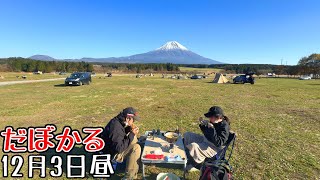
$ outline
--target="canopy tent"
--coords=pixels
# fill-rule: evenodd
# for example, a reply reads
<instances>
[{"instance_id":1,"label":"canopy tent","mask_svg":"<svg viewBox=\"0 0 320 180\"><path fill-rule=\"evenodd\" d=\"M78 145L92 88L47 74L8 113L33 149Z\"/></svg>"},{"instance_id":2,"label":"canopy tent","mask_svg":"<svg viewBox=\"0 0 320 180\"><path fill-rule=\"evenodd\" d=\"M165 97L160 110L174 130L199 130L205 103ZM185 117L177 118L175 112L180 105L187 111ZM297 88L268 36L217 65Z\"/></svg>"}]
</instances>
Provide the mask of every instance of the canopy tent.
<instances>
[{"instance_id":1,"label":"canopy tent","mask_svg":"<svg viewBox=\"0 0 320 180\"><path fill-rule=\"evenodd\" d=\"M216 73L215 77L214 78L213 83L228 83L229 81L220 73Z\"/></svg>"}]
</instances>

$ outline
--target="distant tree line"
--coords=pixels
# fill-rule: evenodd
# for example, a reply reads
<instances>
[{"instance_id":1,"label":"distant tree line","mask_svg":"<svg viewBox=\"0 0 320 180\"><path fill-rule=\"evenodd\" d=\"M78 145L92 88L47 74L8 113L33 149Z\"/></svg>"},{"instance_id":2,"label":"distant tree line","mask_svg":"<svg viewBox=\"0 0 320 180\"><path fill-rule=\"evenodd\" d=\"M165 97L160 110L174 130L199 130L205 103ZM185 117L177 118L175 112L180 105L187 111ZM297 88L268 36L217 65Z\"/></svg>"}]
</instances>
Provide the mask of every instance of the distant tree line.
<instances>
[{"instance_id":1,"label":"distant tree line","mask_svg":"<svg viewBox=\"0 0 320 180\"><path fill-rule=\"evenodd\" d=\"M274 72L277 66L278 65L262 64L213 64L209 65L199 64L191 64L187 65L180 65L185 67L202 68L210 68L223 69L225 73L233 73L240 74L244 73L253 72L257 73L261 72L261 74L271 73Z\"/></svg>"},{"instance_id":2,"label":"distant tree line","mask_svg":"<svg viewBox=\"0 0 320 180\"><path fill-rule=\"evenodd\" d=\"M250 72L254 72L258 75L270 73L274 73L280 75L289 75L293 76L300 75L308 75L313 74L315 78L319 78L320 76L320 54L311 54L310 56L304 57L300 59L297 65L282 65L260 64L214 64L210 65L198 64L191 64L187 65L185 64L179 65L184 67L203 68L214 68L223 69L224 74L225 73L229 73L244 74Z\"/></svg>"},{"instance_id":3,"label":"distant tree line","mask_svg":"<svg viewBox=\"0 0 320 180\"><path fill-rule=\"evenodd\" d=\"M171 63L162 64L158 63L146 64L140 64L118 63L95 63L79 62L57 61L46 61L34 60L25 58L17 57L12 57L10 58L0 59L0 64L7 64L9 71L14 71L18 72L19 71L30 72L41 71L46 73L55 71L56 72L85 72L83 71L91 72L95 70L93 64L100 65L105 72L110 71L117 70L123 72L141 73L162 72L179 72L179 66Z\"/></svg>"},{"instance_id":4,"label":"distant tree line","mask_svg":"<svg viewBox=\"0 0 320 180\"><path fill-rule=\"evenodd\" d=\"M13 58L1 59L0 61L2 64L5 63L7 64L10 71L14 71L19 72L19 71L30 72L41 71L47 73L55 71L58 72L87 72L91 72L95 69L93 69L93 64L88 63L84 62L76 62L56 61L45 61L35 60L17 57L11 57Z\"/></svg>"},{"instance_id":5,"label":"distant tree line","mask_svg":"<svg viewBox=\"0 0 320 180\"><path fill-rule=\"evenodd\" d=\"M145 73L158 72L179 72L180 70L178 65L170 63L163 64L159 63L139 64L119 63L94 63L100 65L101 65L105 72L106 71L117 70L123 72Z\"/></svg>"},{"instance_id":6,"label":"distant tree line","mask_svg":"<svg viewBox=\"0 0 320 180\"><path fill-rule=\"evenodd\" d=\"M300 59L297 65L290 66L288 65L255 64L214 64L210 65L200 64L186 64L158 63L140 64L118 63L94 63L95 64L102 68L102 71L106 72L115 71L137 73L166 72L180 72L179 67L208 68L212 68L223 69L222 72L225 73L234 73L239 74L251 72L254 72L258 75L270 73L285 75L308 75L312 74L316 77L320 77L320 54L311 54L310 56L304 57ZM77 71L79 72L86 71L91 72L95 70L93 64L93 63L82 62L54 61L42 61L29 59L18 57L13 57L11 58L0 59L0 65L5 64L8 68L9 71L17 71L32 72L36 71L51 72L55 71L58 72L73 72Z\"/></svg>"}]
</instances>

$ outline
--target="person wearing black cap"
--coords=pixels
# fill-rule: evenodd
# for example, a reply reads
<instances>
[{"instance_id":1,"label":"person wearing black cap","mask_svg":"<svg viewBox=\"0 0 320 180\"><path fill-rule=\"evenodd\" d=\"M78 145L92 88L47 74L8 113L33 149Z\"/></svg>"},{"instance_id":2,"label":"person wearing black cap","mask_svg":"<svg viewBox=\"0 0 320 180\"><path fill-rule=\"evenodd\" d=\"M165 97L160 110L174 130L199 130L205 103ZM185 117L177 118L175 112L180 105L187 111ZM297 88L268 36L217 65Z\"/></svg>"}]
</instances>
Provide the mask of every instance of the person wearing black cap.
<instances>
[{"instance_id":1,"label":"person wearing black cap","mask_svg":"<svg viewBox=\"0 0 320 180\"><path fill-rule=\"evenodd\" d=\"M214 106L209 109L209 111L203 115L210 120L204 120L201 116L198 121L200 122L199 126L203 134L203 135L196 134L191 132L184 133L184 144L188 151L189 160L187 168L188 171L192 171L197 170L203 161L207 158L213 157L217 152L219 150L224 146L228 139L230 128L229 129L230 122L228 118L224 114L222 109L218 106Z\"/></svg>"},{"instance_id":2,"label":"person wearing black cap","mask_svg":"<svg viewBox=\"0 0 320 180\"><path fill-rule=\"evenodd\" d=\"M139 128L134 126L133 122L139 120L139 118L137 110L131 107L129 107L124 109L115 117L109 121L104 130L101 136L104 140L105 144L103 151L103 153L107 154L111 154L112 158L116 161L121 163L126 158L126 173L124 179L136 179L139 167L138 162L140 158L141 152L141 147L137 142L137 138L136 136L139 132Z\"/></svg>"}]
</instances>

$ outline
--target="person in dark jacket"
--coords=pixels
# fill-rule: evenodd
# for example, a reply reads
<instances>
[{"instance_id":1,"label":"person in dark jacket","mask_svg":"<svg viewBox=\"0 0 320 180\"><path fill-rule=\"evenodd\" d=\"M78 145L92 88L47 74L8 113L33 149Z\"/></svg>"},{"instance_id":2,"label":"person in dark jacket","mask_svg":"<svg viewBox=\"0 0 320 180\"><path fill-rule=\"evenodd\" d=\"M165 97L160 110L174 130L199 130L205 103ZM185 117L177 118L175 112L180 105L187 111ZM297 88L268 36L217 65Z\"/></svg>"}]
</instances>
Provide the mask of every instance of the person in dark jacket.
<instances>
[{"instance_id":1,"label":"person in dark jacket","mask_svg":"<svg viewBox=\"0 0 320 180\"><path fill-rule=\"evenodd\" d=\"M210 120L204 120L201 116L198 121L200 122L199 126L203 134L203 135L196 134L191 132L184 133L184 144L188 151L188 155L190 160L188 163L187 170L190 171L198 170L194 167L196 167L203 162L206 158L210 158L217 154L218 151L223 148L226 143L228 139L230 129L229 126L230 123L228 118L224 114L222 109L218 106L214 106L210 108L208 113L204 114Z\"/></svg>"},{"instance_id":2,"label":"person in dark jacket","mask_svg":"<svg viewBox=\"0 0 320 180\"><path fill-rule=\"evenodd\" d=\"M136 179L139 167L138 163L141 153L141 147L137 142L137 138L136 136L139 132L139 128L134 126L134 121L139 119L138 113L137 115L137 110L131 107L126 108L115 117L109 121L104 130L102 134L102 138L103 138L105 142L105 146L103 152L107 154L111 154L114 160L121 163L126 159L126 172L125 179Z\"/></svg>"}]
</instances>

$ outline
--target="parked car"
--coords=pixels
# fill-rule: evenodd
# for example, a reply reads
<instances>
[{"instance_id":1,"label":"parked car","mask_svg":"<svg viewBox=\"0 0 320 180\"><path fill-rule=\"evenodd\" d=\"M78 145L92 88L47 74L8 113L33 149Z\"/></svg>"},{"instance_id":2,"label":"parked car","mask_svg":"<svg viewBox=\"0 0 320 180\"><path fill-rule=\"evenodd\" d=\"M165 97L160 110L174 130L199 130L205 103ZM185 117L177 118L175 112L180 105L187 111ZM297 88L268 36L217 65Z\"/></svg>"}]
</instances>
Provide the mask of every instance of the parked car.
<instances>
[{"instance_id":1,"label":"parked car","mask_svg":"<svg viewBox=\"0 0 320 180\"><path fill-rule=\"evenodd\" d=\"M272 77L276 75L275 73L267 73L267 76Z\"/></svg>"},{"instance_id":2,"label":"parked car","mask_svg":"<svg viewBox=\"0 0 320 180\"><path fill-rule=\"evenodd\" d=\"M64 72L59 72L59 75L66 75L68 73Z\"/></svg>"},{"instance_id":3,"label":"parked car","mask_svg":"<svg viewBox=\"0 0 320 180\"><path fill-rule=\"evenodd\" d=\"M43 72L41 71L36 71L32 73L38 75L43 74Z\"/></svg>"},{"instance_id":4,"label":"parked car","mask_svg":"<svg viewBox=\"0 0 320 180\"><path fill-rule=\"evenodd\" d=\"M253 78L252 75L245 74L247 75L241 75L237 76L233 79L233 83L235 84L239 83L242 84L249 83L254 84L255 82L254 76Z\"/></svg>"},{"instance_id":5,"label":"parked car","mask_svg":"<svg viewBox=\"0 0 320 180\"><path fill-rule=\"evenodd\" d=\"M65 79L65 85L77 85L81 86L81 85L85 84L89 85L91 82L91 74L86 72L76 72L78 73L73 73L68 77Z\"/></svg>"},{"instance_id":6,"label":"parked car","mask_svg":"<svg viewBox=\"0 0 320 180\"><path fill-rule=\"evenodd\" d=\"M311 80L311 77L309 76L303 76L299 77L299 80Z\"/></svg>"},{"instance_id":7,"label":"parked car","mask_svg":"<svg viewBox=\"0 0 320 180\"><path fill-rule=\"evenodd\" d=\"M200 75L194 75L190 78L193 79L202 79L204 77Z\"/></svg>"}]
</instances>

